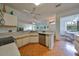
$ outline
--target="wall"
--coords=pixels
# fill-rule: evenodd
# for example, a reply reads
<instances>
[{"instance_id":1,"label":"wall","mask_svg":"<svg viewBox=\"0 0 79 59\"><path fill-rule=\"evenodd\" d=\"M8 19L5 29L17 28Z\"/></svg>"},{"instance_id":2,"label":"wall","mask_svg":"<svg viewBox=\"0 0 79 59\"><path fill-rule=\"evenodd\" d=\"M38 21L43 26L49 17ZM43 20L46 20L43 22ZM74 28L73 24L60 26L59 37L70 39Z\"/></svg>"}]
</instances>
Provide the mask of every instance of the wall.
<instances>
[{"instance_id":1,"label":"wall","mask_svg":"<svg viewBox=\"0 0 79 59\"><path fill-rule=\"evenodd\" d=\"M55 32L56 36L56 40L60 40L60 16L58 15L56 15L56 34Z\"/></svg>"},{"instance_id":2,"label":"wall","mask_svg":"<svg viewBox=\"0 0 79 59\"><path fill-rule=\"evenodd\" d=\"M9 31L7 30L12 30L12 32L16 32L17 28L15 27L0 27L0 33L4 33ZM7 6L6 6L6 11L8 14L11 10L15 10L11 8ZM0 9L2 9L2 4L0 4Z\"/></svg>"},{"instance_id":3,"label":"wall","mask_svg":"<svg viewBox=\"0 0 79 59\"><path fill-rule=\"evenodd\" d=\"M14 27L9 28L11 27L0 27L0 33L4 33L9 31L7 30L12 30L12 32L16 32L17 29Z\"/></svg>"},{"instance_id":4,"label":"wall","mask_svg":"<svg viewBox=\"0 0 79 59\"><path fill-rule=\"evenodd\" d=\"M14 15L18 17L17 18L18 25L19 27L22 23L25 24L26 24L26 21L20 21L23 20L27 20L28 19L28 15L25 14L15 9L8 6L6 6L5 10L6 8L6 13L10 14L11 11L14 11ZM11 27L12 28L8 27L0 27L0 33L4 32L8 32L8 30L13 30L13 32L16 32L17 28ZM2 4L0 4L0 9L2 9Z\"/></svg>"}]
</instances>

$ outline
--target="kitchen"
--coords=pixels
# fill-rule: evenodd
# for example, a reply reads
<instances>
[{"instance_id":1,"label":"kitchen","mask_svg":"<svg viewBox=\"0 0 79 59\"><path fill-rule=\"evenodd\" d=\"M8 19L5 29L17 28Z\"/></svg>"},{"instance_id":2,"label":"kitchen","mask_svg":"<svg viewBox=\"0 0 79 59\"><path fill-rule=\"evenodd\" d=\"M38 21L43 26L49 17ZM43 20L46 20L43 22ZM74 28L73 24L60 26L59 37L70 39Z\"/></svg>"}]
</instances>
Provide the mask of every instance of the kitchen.
<instances>
[{"instance_id":1,"label":"kitchen","mask_svg":"<svg viewBox=\"0 0 79 59\"><path fill-rule=\"evenodd\" d=\"M3 56L76 56L77 53L79 53L78 38L79 38L78 34L73 33L71 32L67 32L71 30L68 26L69 30L67 30L67 26L65 25L71 26L69 25L73 25L75 26L74 28L77 29L78 21L75 21L79 19L79 4L77 3L41 3L38 5L34 3L2 3L4 4L0 4L0 55ZM61 34L65 34L66 35L61 35ZM65 37L63 40L62 37ZM49 6L51 6L51 10L50 8ZM77 31L76 31L77 33L79 32ZM75 29L71 29L73 30ZM72 20L74 21L71 21ZM70 42L71 41L73 42Z\"/></svg>"},{"instance_id":2,"label":"kitchen","mask_svg":"<svg viewBox=\"0 0 79 59\"><path fill-rule=\"evenodd\" d=\"M9 4L0 4L0 9L1 7L0 13L1 17L0 15L1 18L0 23L0 35L1 41L0 42L2 42L0 49L0 51L3 53L0 53L0 55L12 55L16 56L14 55L20 56L21 55L18 49L19 48L32 43L38 43L48 48L48 49L52 49L54 44L54 32L52 31L50 31L49 25L51 25L45 22L35 22L36 20L33 21L32 19L30 23L28 20L28 23L23 23L26 22L22 20L20 21L17 19L26 19L25 13L23 12L17 11L17 10L12 8L7 5ZM9 43L14 44L10 46L12 46L16 49L12 49L11 47L11 49L8 47L6 46L8 46L11 44ZM5 49L5 45L7 48ZM10 40L8 39L11 38ZM55 18L54 16L53 18ZM34 19L36 19L35 17ZM22 18L23 17L25 18ZM12 41L13 40L15 41Z\"/></svg>"}]
</instances>

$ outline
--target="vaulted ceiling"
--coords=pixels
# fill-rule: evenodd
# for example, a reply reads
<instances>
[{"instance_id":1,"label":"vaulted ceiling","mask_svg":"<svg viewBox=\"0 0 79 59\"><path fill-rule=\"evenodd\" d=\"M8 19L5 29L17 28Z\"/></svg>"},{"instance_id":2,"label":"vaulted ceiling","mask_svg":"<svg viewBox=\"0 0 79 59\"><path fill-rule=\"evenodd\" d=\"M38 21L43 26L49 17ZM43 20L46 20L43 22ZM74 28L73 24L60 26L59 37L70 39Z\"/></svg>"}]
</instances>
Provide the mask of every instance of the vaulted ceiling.
<instances>
[{"instance_id":1,"label":"vaulted ceiling","mask_svg":"<svg viewBox=\"0 0 79 59\"><path fill-rule=\"evenodd\" d=\"M16 9L27 14L30 14L26 12L23 10L27 10L31 12L33 9L34 8L36 8L34 12L36 14L41 14L39 15L35 15L40 19L44 19L51 16L55 14L57 14L70 10L77 8L79 8L79 4L77 3L61 3L62 4L58 7L55 6L60 3L42 3L40 5L36 6L35 4L31 3L8 3L7 5Z\"/></svg>"}]
</instances>

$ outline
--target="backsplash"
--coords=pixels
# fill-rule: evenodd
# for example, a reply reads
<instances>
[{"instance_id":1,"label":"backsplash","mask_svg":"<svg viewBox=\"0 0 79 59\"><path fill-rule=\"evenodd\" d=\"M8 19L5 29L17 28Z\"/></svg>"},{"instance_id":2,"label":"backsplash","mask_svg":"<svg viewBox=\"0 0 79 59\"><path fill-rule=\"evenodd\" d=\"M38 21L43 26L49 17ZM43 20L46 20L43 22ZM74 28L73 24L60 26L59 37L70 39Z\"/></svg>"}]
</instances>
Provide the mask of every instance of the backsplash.
<instances>
[{"instance_id":1,"label":"backsplash","mask_svg":"<svg viewBox=\"0 0 79 59\"><path fill-rule=\"evenodd\" d=\"M12 30L12 32L16 32L17 30L17 28L15 27L0 27L0 33L5 33L10 31L8 30Z\"/></svg>"}]
</instances>

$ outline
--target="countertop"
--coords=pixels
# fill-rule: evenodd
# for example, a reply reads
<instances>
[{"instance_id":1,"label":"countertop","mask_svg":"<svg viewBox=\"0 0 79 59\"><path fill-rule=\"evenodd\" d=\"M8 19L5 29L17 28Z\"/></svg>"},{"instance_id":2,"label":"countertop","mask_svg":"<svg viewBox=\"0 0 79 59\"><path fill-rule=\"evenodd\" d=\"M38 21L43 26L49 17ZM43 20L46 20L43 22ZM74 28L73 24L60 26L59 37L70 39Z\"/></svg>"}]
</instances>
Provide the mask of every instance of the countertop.
<instances>
[{"instance_id":1,"label":"countertop","mask_svg":"<svg viewBox=\"0 0 79 59\"><path fill-rule=\"evenodd\" d=\"M39 32L37 33L49 35L54 34L54 32Z\"/></svg>"},{"instance_id":2,"label":"countertop","mask_svg":"<svg viewBox=\"0 0 79 59\"><path fill-rule=\"evenodd\" d=\"M55 34L52 32L29 32L23 31L25 32L17 32L5 33L0 33L0 38L11 36L14 36L12 37L17 38L25 36L29 36L38 35L39 33L44 34L50 35L51 34Z\"/></svg>"},{"instance_id":3,"label":"countertop","mask_svg":"<svg viewBox=\"0 0 79 59\"><path fill-rule=\"evenodd\" d=\"M11 33L0 33L0 38L11 36L13 36L15 38L26 36L33 35L37 35L37 33L35 32L13 32Z\"/></svg>"},{"instance_id":4,"label":"countertop","mask_svg":"<svg viewBox=\"0 0 79 59\"><path fill-rule=\"evenodd\" d=\"M3 45L4 46L0 46L0 56L20 56L19 50L18 49L15 43L13 42L14 43Z\"/></svg>"}]
</instances>

